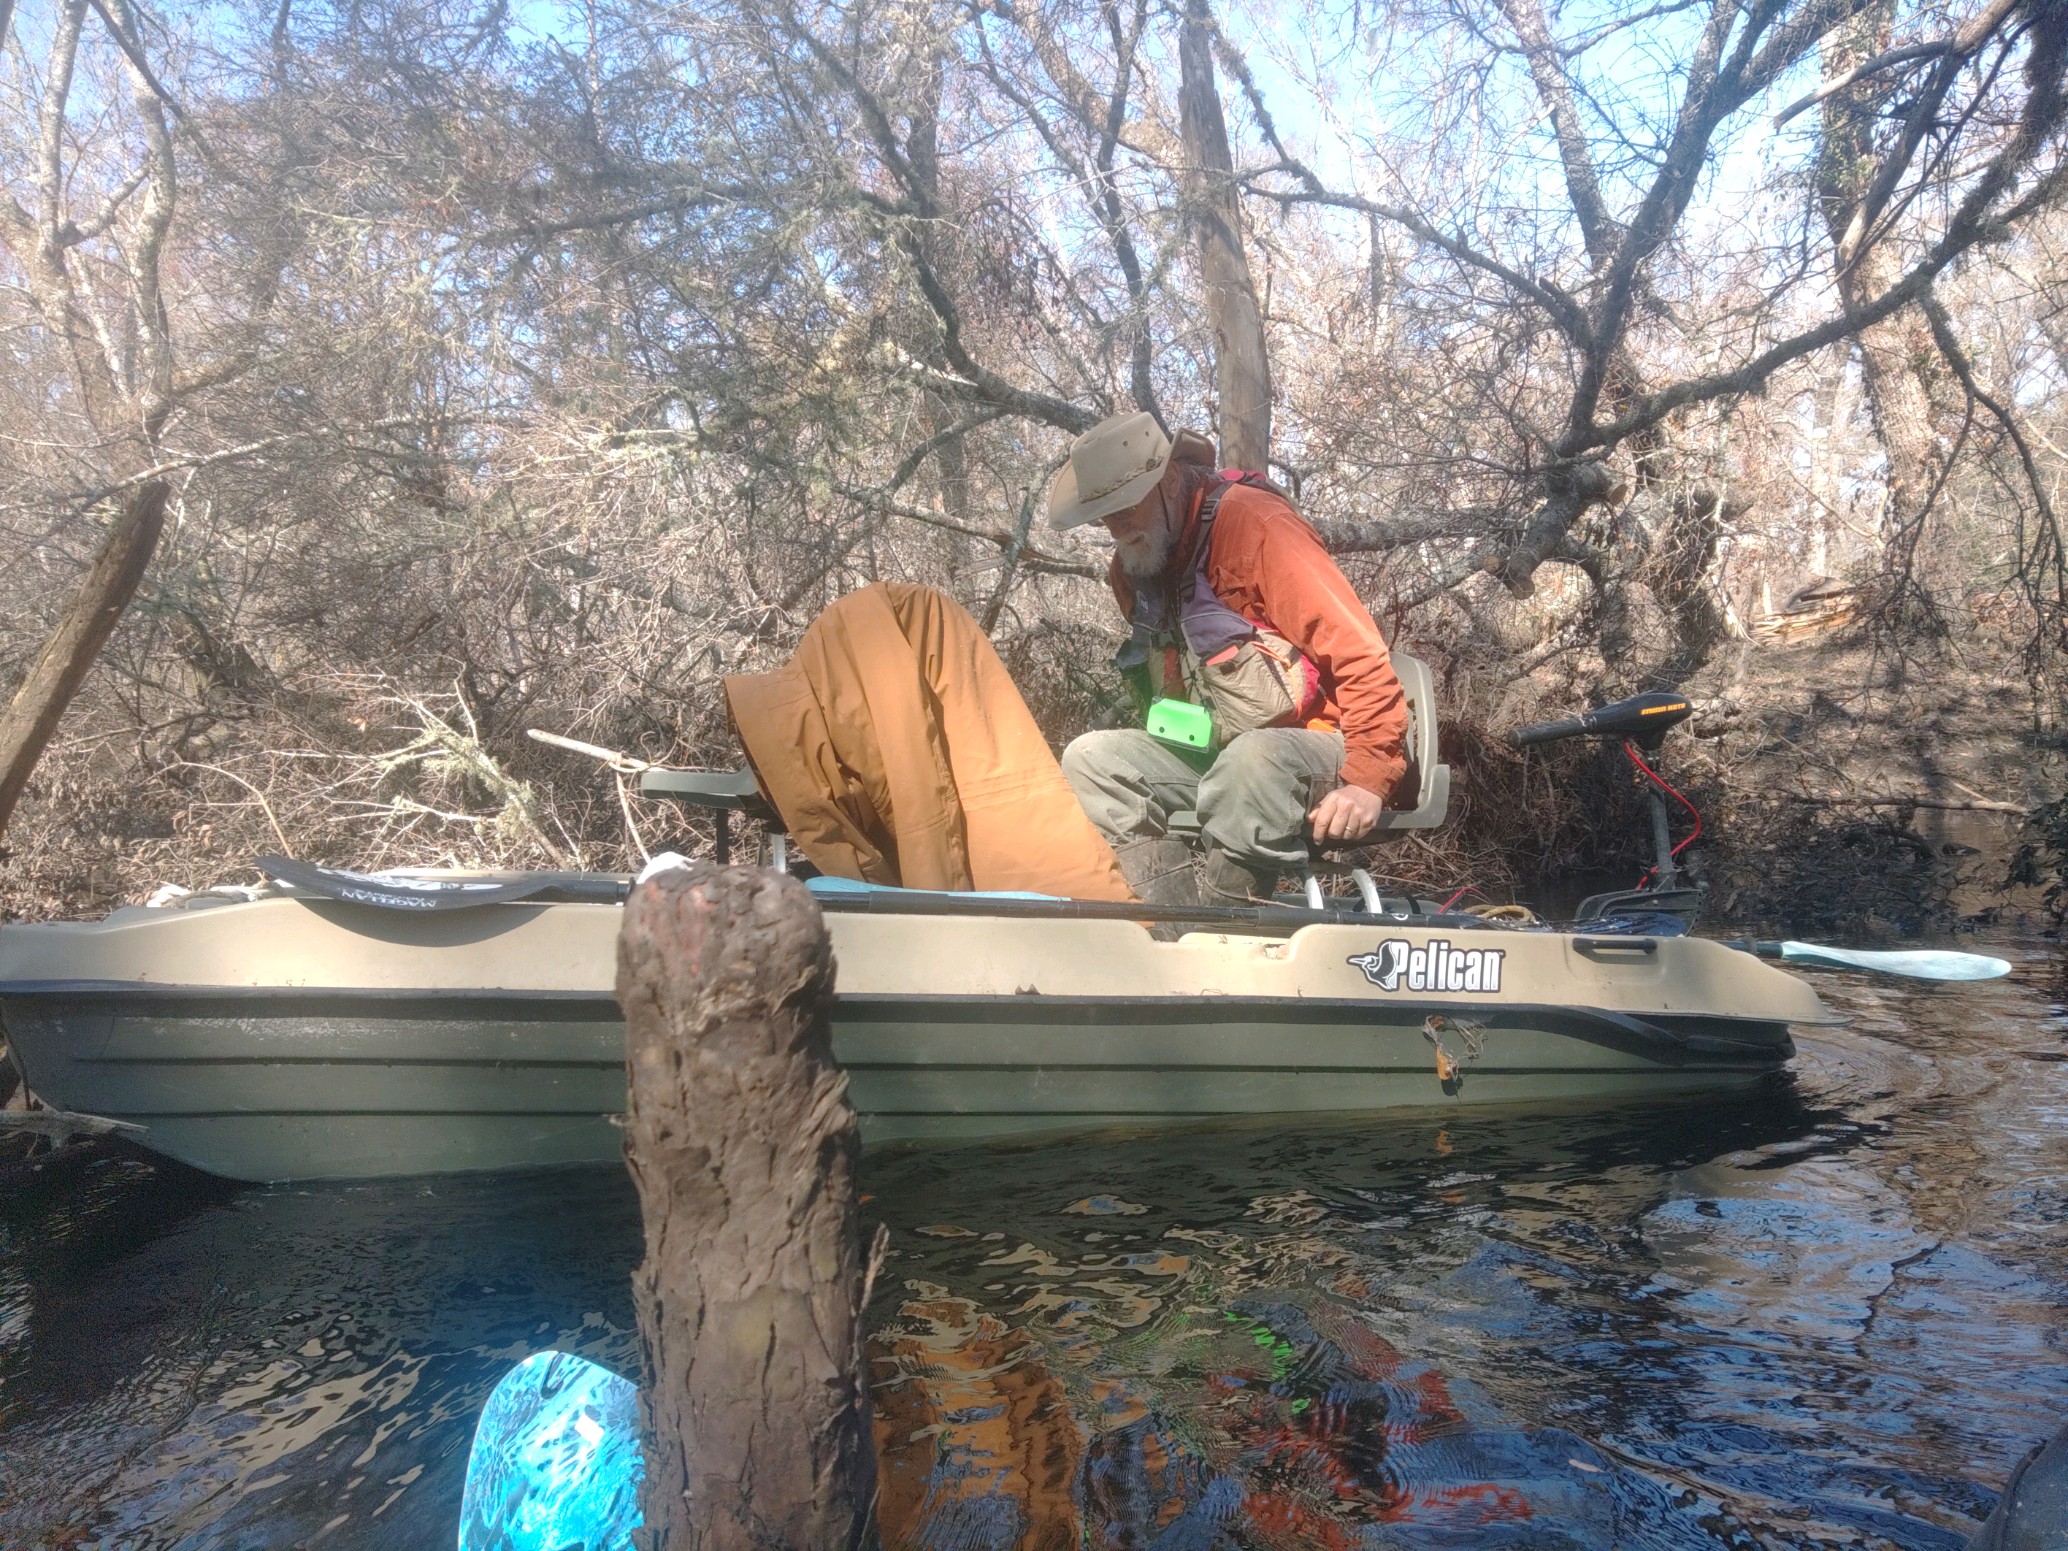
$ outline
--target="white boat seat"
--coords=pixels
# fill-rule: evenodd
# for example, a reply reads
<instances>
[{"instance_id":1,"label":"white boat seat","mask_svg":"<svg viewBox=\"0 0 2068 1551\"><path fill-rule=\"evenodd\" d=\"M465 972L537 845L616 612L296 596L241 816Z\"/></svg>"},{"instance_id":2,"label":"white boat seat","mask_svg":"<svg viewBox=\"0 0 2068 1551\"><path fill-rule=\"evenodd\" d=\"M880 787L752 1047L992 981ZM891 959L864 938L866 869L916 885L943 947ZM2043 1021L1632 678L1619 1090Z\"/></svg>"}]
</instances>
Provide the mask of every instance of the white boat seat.
<instances>
[{"instance_id":1,"label":"white boat seat","mask_svg":"<svg viewBox=\"0 0 2068 1551\"><path fill-rule=\"evenodd\" d=\"M1438 730L1432 674L1425 662L1398 652L1392 655L1393 666L1406 694L1409 717L1407 744L1408 767L1395 799L1412 794L1411 805L1385 808L1376 827L1382 832L1428 829L1439 826L1447 815L1451 778L1450 767L1438 760ZM1202 822L1196 810L1182 810L1167 817L1167 832L1187 839L1199 836Z\"/></svg>"},{"instance_id":2,"label":"white boat seat","mask_svg":"<svg viewBox=\"0 0 2068 1551\"><path fill-rule=\"evenodd\" d=\"M1387 808L1381 815L1378 827L1382 832L1437 828L1447 815L1451 778L1450 767L1439 760L1439 729L1433 681L1429 666L1419 659L1395 651L1391 661L1405 693L1409 717L1407 744L1408 769L1396 799L1412 790L1413 804Z\"/></svg>"}]
</instances>

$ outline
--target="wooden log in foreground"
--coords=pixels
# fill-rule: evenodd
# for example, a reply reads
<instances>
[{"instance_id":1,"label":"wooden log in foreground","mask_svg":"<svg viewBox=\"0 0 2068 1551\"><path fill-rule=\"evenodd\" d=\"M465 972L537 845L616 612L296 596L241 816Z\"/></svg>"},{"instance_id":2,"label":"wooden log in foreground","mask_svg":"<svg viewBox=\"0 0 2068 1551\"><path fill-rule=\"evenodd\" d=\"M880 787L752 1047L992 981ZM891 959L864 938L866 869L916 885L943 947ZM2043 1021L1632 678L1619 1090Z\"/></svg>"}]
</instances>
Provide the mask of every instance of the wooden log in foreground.
<instances>
[{"instance_id":1,"label":"wooden log in foreground","mask_svg":"<svg viewBox=\"0 0 2068 1551\"><path fill-rule=\"evenodd\" d=\"M626 1153L641 1203L647 1253L635 1276L635 1303L649 1381L641 1396L647 1464L641 1496L645 1543L656 1551L778 1547L830 1551L873 1545L874 1454L860 1330L866 1277L857 1219L858 1127L830 1042L832 955L819 907L798 881L767 870L694 865L662 872L631 892L619 938L617 997L626 1017L629 1082Z\"/></svg>"}]
</instances>

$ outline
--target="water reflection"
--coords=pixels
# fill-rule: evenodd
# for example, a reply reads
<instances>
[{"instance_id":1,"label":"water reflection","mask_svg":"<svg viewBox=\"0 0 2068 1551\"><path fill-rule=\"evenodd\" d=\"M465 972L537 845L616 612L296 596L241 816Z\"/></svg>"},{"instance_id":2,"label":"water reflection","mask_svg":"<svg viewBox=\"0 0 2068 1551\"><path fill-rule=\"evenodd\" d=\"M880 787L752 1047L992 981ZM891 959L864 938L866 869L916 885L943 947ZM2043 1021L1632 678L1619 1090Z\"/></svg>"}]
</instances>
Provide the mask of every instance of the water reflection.
<instances>
[{"instance_id":1,"label":"water reflection","mask_svg":"<svg viewBox=\"0 0 2068 1551\"><path fill-rule=\"evenodd\" d=\"M928 1221L900 1233L877 1351L887 1530L911 1546L1110 1545L1962 1545L2015 1458L2065 1412L2062 1082L2025 1052L2062 1048L2061 1018L2018 985L1904 993L1842 981L1832 989L1857 1026L1807 1047L1794 1075L1746 1098L1637 1112L1161 1136L996 1155L974 1172L943 1155L915 1155L878 1164L884 1203L921 1202ZM1010 1210L996 1199L1001 1174L1015 1181Z\"/></svg>"},{"instance_id":2,"label":"water reflection","mask_svg":"<svg viewBox=\"0 0 2068 1551\"><path fill-rule=\"evenodd\" d=\"M1604 1241L1588 1221L1631 1222L1657 1198L1659 1157L1685 1154L1695 1129L1747 1141L1814 1134L1816 1120L1784 1090L1727 1117L1685 1109L1580 1126L1572 1117L1161 1137L1073 1149L1066 1183L1109 1182L1111 1189L1017 1218L1033 1234L1013 1242L940 1223L895 1239L906 1293L876 1339L885 1530L894 1543L917 1546L1108 1545L1610 1545L1639 1503L1660 1521L1680 1511L1658 1487L1619 1481L1616 1461L1566 1428L1523 1424L1504 1399L1466 1375L1490 1342L1527 1337L1542 1323L1531 1283L1571 1281L1569 1255L1489 1257L1483 1241L1500 1205L1567 1247ZM939 1156L888 1164L885 1196L995 1216L980 1184ZM1047 1148L1014 1158L1011 1173L1032 1191L1057 1161ZM1461 1335L1471 1358L1450 1361Z\"/></svg>"},{"instance_id":3,"label":"water reflection","mask_svg":"<svg viewBox=\"0 0 2068 1551\"><path fill-rule=\"evenodd\" d=\"M1790 1076L1730 1099L1614 1113L1414 1118L1299 1127L1266 1126L871 1156L866 1187L894 1236L871 1316L884 1527L892 1545L977 1551L989 1547L1961 1546L2018 1455L2067 1413L2068 1022L2034 970L2010 983L1939 990L1819 981L1853 1026L1804 1043ZM557 1345L629 1372L637 1205L616 1171L240 1192L148 1163L115 1159L65 1177L0 1184L0 1545L448 1547L456 1520L468 1427L496 1377L528 1352Z\"/></svg>"}]
</instances>

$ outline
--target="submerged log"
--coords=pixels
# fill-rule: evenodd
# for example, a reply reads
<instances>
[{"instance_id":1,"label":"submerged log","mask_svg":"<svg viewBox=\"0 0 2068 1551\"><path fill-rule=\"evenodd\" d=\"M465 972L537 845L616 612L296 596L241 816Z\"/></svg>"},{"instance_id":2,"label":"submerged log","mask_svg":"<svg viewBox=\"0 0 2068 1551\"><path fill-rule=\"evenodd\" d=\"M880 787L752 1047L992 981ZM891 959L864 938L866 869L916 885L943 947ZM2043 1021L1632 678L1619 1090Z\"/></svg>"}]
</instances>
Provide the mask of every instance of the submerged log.
<instances>
[{"instance_id":1,"label":"submerged log","mask_svg":"<svg viewBox=\"0 0 2068 1551\"><path fill-rule=\"evenodd\" d=\"M82 1137L104 1137L130 1133L142 1135L148 1128L140 1124L87 1114L40 1108L0 1111L0 1138L15 1136L41 1138L60 1148Z\"/></svg>"},{"instance_id":2,"label":"submerged log","mask_svg":"<svg viewBox=\"0 0 2068 1551\"><path fill-rule=\"evenodd\" d=\"M647 1467L641 1491L646 1543L657 1551L776 1547L837 1551L874 1544L875 1465L861 1347L866 1276L857 1220L858 1125L830 1045L831 951L819 908L799 882L772 871L692 865L661 872L632 891L619 940L617 996L626 1018L629 1083L626 1153L643 1211L646 1255L635 1276L635 1302L649 1381L641 1396Z\"/></svg>"}]
</instances>

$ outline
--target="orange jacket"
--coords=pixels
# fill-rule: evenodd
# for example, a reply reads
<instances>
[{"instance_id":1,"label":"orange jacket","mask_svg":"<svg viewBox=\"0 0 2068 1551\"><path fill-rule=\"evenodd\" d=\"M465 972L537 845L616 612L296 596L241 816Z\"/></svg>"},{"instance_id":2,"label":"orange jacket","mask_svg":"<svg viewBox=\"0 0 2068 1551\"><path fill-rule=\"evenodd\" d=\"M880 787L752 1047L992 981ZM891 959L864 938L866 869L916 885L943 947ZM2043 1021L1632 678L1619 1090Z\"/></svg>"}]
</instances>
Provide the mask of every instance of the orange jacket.
<instances>
[{"instance_id":1,"label":"orange jacket","mask_svg":"<svg viewBox=\"0 0 2068 1551\"><path fill-rule=\"evenodd\" d=\"M1285 499L1265 488L1230 484L1220 500L1211 531L1206 580L1227 607L1287 638L1316 664L1326 702L1322 717L1339 725L1346 743L1340 779L1387 798L1406 770L1407 703L1378 626L1312 528ZM1190 565L1204 490L1195 498L1172 562L1175 568ZM1115 559L1109 575L1123 614L1132 616L1134 589Z\"/></svg>"}]
</instances>

